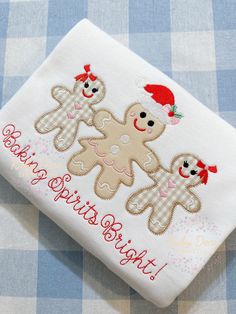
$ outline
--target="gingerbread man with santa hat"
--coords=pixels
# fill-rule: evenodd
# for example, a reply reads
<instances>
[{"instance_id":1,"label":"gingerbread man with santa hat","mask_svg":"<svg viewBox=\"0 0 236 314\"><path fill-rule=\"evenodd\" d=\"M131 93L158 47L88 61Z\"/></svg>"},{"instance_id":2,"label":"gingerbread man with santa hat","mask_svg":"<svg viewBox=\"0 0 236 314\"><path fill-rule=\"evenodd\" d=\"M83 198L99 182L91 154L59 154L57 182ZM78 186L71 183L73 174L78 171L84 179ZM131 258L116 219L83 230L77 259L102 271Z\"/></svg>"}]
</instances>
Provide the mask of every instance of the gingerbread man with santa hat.
<instances>
[{"instance_id":1,"label":"gingerbread man with santa hat","mask_svg":"<svg viewBox=\"0 0 236 314\"><path fill-rule=\"evenodd\" d=\"M182 114L177 113L177 107L175 104L174 96L170 89L161 85L145 85L144 90L149 96L151 92L154 102L146 104L146 106L141 103L135 103L128 107L125 113L123 121L119 121L109 110L100 110L94 115L93 124L104 136L98 137L90 137L79 140L83 149L72 156L68 164L68 170L73 174L79 176L85 175L98 164L102 168L97 177L95 184L95 192L100 198L109 199L113 197L117 191L121 183L131 187L134 180L132 161L136 162L147 174L158 170L160 164L155 152L150 149L146 143L157 139L163 132L167 124L175 125L181 120Z\"/></svg>"}]
</instances>

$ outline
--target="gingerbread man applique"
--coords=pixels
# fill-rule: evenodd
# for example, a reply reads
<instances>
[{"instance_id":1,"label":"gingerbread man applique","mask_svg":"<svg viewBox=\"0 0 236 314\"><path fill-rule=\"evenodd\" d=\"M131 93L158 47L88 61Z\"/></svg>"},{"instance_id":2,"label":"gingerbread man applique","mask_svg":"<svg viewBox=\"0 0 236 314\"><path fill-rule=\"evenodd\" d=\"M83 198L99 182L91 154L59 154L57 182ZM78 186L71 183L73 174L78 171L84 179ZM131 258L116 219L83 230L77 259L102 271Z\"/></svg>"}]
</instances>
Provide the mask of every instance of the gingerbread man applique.
<instances>
[{"instance_id":1,"label":"gingerbread man applique","mask_svg":"<svg viewBox=\"0 0 236 314\"><path fill-rule=\"evenodd\" d=\"M191 190L192 187L195 187L201 183L206 184L208 179L208 171L215 173L217 172L217 166L207 166L195 156L190 154L185 154L177 156L172 162L171 169L172 170L168 171L161 167L160 167L158 171L148 175L154 180L155 184L149 187L140 190L131 195L126 205L127 210L132 214L140 214L149 207L153 208L149 220L148 227L153 233L158 235L163 233L169 227L173 214L174 210L177 205L180 205L189 212L194 213L200 210L201 206L201 203L199 199Z\"/></svg>"},{"instance_id":2,"label":"gingerbread man applique","mask_svg":"<svg viewBox=\"0 0 236 314\"><path fill-rule=\"evenodd\" d=\"M80 144L83 146L83 150L74 155L70 160L68 164L68 169L72 174L80 176L87 174L91 169L97 165L101 165L101 171L98 176L95 183L95 191L98 196L103 199L108 199L112 198L121 183L128 186L132 185L134 177L131 162L134 161L146 172L153 172L157 170L159 166L159 161L155 154L145 143L153 140L159 137L165 129L165 125L156 117L143 107L140 103L130 105L126 112L124 122L117 120L109 111L103 110L98 111L94 117L93 123L98 130L105 135L97 138L91 137L80 140Z\"/></svg>"},{"instance_id":3,"label":"gingerbread man applique","mask_svg":"<svg viewBox=\"0 0 236 314\"><path fill-rule=\"evenodd\" d=\"M75 76L76 82L72 91L62 86L56 86L52 88L52 97L60 104L57 108L41 116L35 124L35 127L38 132L44 134L52 131L55 129L59 129L59 130L54 139L55 148L59 151L64 151L72 145L77 135L79 124L82 121L91 127L93 121L94 111L91 106L100 102L101 102L105 95L105 86L101 79L97 77L90 72L90 65L84 65L85 73Z\"/></svg>"},{"instance_id":4,"label":"gingerbread man applique","mask_svg":"<svg viewBox=\"0 0 236 314\"><path fill-rule=\"evenodd\" d=\"M102 169L97 178L95 184L95 191L98 196L104 199L111 199L117 191L121 183L130 186L133 184L134 176L132 166L132 161L135 161L146 173L156 172L159 166L159 161L155 154L146 144L146 142L153 141L161 135L165 128L166 124L178 124L176 121L182 119L182 115L176 112L177 107L174 102L174 95L170 89L161 85L153 85L155 90L151 90L156 99L144 107L139 103L133 104L126 110L124 122L119 121L113 116L111 112L104 110L98 111L93 120L94 126L105 136L97 138L92 137L83 139L80 142L84 149L73 156L68 163L68 169L72 174L80 176L87 174L95 165L100 165ZM174 123L172 117L176 115ZM143 89L146 91L147 84Z\"/></svg>"}]
</instances>

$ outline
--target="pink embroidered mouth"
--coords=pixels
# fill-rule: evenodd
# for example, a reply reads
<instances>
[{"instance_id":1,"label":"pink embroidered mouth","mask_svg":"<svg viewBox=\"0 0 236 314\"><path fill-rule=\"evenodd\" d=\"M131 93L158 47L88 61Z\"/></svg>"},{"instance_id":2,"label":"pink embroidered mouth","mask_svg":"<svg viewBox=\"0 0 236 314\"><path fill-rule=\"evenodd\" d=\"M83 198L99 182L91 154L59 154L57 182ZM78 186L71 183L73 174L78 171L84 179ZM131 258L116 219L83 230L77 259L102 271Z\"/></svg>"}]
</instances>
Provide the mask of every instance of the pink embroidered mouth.
<instances>
[{"instance_id":1,"label":"pink embroidered mouth","mask_svg":"<svg viewBox=\"0 0 236 314\"><path fill-rule=\"evenodd\" d=\"M82 91L83 96L87 98L89 98L93 97L93 94L91 94L89 95L85 93L84 88Z\"/></svg>"},{"instance_id":2,"label":"pink embroidered mouth","mask_svg":"<svg viewBox=\"0 0 236 314\"><path fill-rule=\"evenodd\" d=\"M179 167L179 173L182 177L187 178L189 178L189 176L183 174L182 169L182 167Z\"/></svg>"},{"instance_id":3,"label":"pink embroidered mouth","mask_svg":"<svg viewBox=\"0 0 236 314\"><path fill-rule=\"evenodd\" d=\"M138 127L137 122L138 119L137 118L133 120L135 121L133 122L134 126L137 130L142 132L146 130L147 129L140 128Z\"/></svg>"}]
</instances>

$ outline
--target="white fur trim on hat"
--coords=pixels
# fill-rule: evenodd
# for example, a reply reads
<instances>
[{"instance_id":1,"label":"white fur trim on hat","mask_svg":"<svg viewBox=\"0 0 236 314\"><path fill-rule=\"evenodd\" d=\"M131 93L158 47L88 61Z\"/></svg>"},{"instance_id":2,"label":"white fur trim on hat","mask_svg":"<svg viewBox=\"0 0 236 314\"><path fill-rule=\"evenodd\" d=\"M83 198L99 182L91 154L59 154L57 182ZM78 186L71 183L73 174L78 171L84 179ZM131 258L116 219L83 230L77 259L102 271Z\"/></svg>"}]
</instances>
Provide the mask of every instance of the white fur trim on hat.
<instances>
[{"instance_id":1,"label":"white fur trim on hat","mask_svg":"<svg viewBox=\"0 0 236 314\"><path fill-rule=\"evenodd\" d=\"M146 93L142 91L139 96L139 101L154 117L159 119L163 124L172 124L170 120L171 120L167 112L163 110L163 106L162 105L158 103L153 99Z\"/></svg>"}]
</instances>

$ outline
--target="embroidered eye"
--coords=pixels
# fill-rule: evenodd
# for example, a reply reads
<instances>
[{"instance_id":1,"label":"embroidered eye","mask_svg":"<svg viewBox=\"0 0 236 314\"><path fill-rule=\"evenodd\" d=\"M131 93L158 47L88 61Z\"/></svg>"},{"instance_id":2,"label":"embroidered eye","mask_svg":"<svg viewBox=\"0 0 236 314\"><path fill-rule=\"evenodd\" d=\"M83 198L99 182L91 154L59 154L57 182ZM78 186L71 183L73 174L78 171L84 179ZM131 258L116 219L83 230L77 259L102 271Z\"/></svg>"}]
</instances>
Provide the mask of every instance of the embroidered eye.
<instances>
[{"instance_id":1,"label":"embroidered eye","mask_svg":"<svg viewBox=\"0 0 236 314\"><path fill-rule=\"evenodd\" d=\"M140 115L141 118L145 118L146 117L146 113L145 112L141 112Z\"/></svg>"},{"instance_id":2,"label":"embroidered eye","mask_svg":"<svg viewBox=\"0 0 236 314\"><path fill-rule=\"evenodd\" d=\"M152 127L154 125L154 121L150 120L149 120L147 124L148 124L148 126Z\"/></svg>"},{"instance_id":3,"label":"embroidered eye","mask_svg":"<svg viewBox=\"0 0 236 314\"><path fill-rule=\"evenodd\" d=\"M89 87L89 84L86 82L85 81L84 87L87 88Z\"/></svg>"},{"instance_id":4,"label":"embroidered eye","mask_svg":"<svg viewBox=\"0 0 236 314\"><path fill-rule=\"evenodd\" d=\"M186 168L188 168L189 164L187 161L184 161L183 166Z\"/></svg>"},{"instance_id":5,"label":"embroidered eye","mask_svg":"<svg viewBox=\"0 0 236 314\"><path fill-rule=\"evenodd\" d=\"M197 171L196 170L192 170L191 169L190 174L193 175L197 174Z\"/></svg>"},{"instance_id":6,"label":"embroidered eye","mask_svg":"<svg viewBox=\"0 0 236 314\"><path fill-rule=\"evenodd\" d=\"M92 91L94 93L95 93L99 90L97 88L93 88Z\"/></svg>"}]
</instances>

